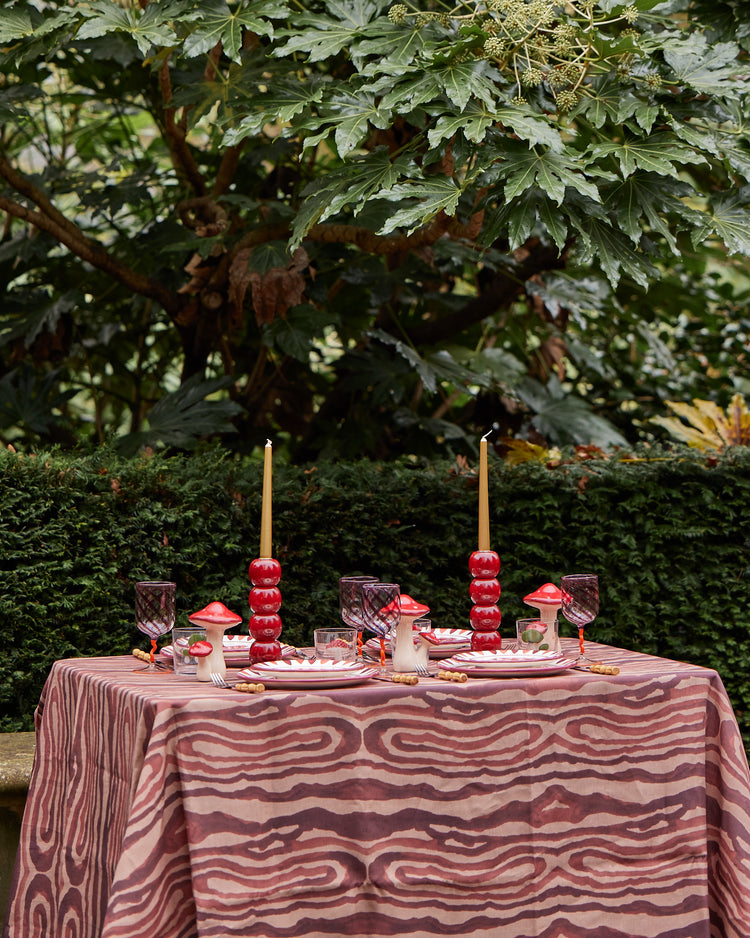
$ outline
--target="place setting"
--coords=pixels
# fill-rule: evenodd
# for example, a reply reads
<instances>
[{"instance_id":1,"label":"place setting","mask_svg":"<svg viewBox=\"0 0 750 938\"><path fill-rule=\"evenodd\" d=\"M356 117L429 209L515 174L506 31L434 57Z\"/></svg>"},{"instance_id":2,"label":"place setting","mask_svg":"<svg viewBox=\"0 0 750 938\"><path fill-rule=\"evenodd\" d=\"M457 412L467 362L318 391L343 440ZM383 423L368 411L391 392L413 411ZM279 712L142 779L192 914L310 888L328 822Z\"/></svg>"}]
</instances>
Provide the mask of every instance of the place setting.
<instances>
[{"instance_id":1,"label":"place setting","mask_svg":"<svg viewBox=\"0 0 750 938\"><path fill-rule=\"evenodd\" d=\"M504 645L500 632L500 557L490 546L487 450L489 433L480 440L477 547L469 556L469 628L443 627L432 622L430 605L402 591L400 585L371 574L342 575L338 581L338 624L314 630L314 647L302 650L281 641L281 564L272 554L272 444L266 442L264 462L259 556L248 565L250 584L248 634L225 634L243 624L241 616L216 599L190 615L188 627L175 622L175 583L145 582L136 584L136 624L151 640L151 652L132 652L147 663L144 673L172 671L176 677L257 694L266 689L331 689L362 685L374 680L413 685L422 677L464 683L470 678L543 678L574 669L613 675L619 671L587 657L584 646L584 629L597 617L599 606L599 576L591 573L563 575L559 586L548 581L522 598L535 614L516 619L515 641ZM558 612L578 630L578 655L563 652L558 632ZM156 653L156 638L171 631L172 641Z\"/></svg>"}]
</instances>

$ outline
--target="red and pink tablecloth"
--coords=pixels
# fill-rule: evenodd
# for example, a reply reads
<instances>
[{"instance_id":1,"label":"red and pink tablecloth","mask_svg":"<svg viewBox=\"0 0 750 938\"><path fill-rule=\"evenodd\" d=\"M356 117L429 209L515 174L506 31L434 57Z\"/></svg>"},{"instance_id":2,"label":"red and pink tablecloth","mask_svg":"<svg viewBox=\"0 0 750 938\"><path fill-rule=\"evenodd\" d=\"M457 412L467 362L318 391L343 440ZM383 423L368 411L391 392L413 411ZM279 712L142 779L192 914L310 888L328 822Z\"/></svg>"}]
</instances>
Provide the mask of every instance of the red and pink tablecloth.
<instances>
[{"instance_id":1,"label":"red and pink tablecloth","mask_svg":"<svg viewBox=\"0 0 750 938\"><path fill-rule=\"evenodd\" d=\"M5 938L338 938L342 935L498 938L748 938L750 934L750 777L738 728L721 681L712 670L600 646L601 658L622 668L616 677L573 671L537 678L483 678L458 685L424 677L416 687L381 682L330 690L278 690L252 696L176 678L135 673L132 657L57 661L46 684L38 712L38 742Z\"/></svg>"}]
</instances>

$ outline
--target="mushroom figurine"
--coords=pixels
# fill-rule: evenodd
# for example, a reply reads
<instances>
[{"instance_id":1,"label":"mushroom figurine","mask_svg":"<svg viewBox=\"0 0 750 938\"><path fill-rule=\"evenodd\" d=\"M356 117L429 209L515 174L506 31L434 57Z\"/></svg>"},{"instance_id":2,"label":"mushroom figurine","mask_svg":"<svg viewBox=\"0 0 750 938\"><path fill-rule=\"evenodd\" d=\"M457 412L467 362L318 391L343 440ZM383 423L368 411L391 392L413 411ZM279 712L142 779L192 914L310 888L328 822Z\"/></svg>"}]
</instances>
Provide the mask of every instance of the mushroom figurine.
<instances>
[{"instance_id":1,"label":"mushroom figurine","mask_svg":"<svg viewBox=\"0 0 750 938\"><path fill-rule=\"evenodd\" d=\"M198 680L210 680L210 674L217 674L224 678L227 670L223 652L223 640L225 630L242 622L242 617L231 611L221 602L216 601L209 604L203 609L190 615L189 619L191 623L205 631L207 641L212 647L211 652L205 660L204 673L208 675L202 678L198 672Z\"/></svg>"},{"instance_id":2,"label":"mushroom figurine","mask_svg":"<svg viewBox=\"0 0 750 938\"><path fill-rule=\"evenodd\" d=\"M398 672L415 672L417 664L426 664L426 660L422 661L429 646L420 639L419 648L415 647L414 621L429 614L429 607L416 601L406 594L401 594L400 601L401 614L395 635L391 635L391 655L394 670Z\"/></svg>"},{"instance_id":3,"label":"mushroom figurine","mask_svg":"<svg viewBox=\"0 0 750 938\"><path fill-rule=\"evenodd\" d=\"M544 633L550 651L561 654L561 646L558 631L557 615L562 603L560 590L554 583L546 583L533 592L524 597L523 602L537 610L542 628L538 629Z\"/></svg>"},{"instance_id":4,"label":"mushroom figurine","mask_svg":"<svg viewBox=\"0 0 750 938\"><path fill-rule=\"evenodd\" d=\"M189 655L197 660L197 669L196 674L197 680L207 682L211 680L208 659L213 649L211 643L205 640L200 640L189 646L188 651Z\"/></svg>"}]
</instances>

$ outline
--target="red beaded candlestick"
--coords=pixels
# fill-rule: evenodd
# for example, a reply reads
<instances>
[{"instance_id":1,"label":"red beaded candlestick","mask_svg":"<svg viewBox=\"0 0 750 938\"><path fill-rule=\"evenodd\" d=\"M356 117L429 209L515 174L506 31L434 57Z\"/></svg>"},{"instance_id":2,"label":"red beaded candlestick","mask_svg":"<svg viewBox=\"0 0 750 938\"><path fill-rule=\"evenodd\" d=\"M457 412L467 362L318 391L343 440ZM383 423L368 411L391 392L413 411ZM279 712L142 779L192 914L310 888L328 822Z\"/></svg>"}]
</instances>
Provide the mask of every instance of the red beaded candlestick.
<instances>
[{"instance_id":1,"label":"red beaded candlestick","mask_svg":"<svg viewBox=\"0 0 750 938\"><path fill-rule=\"evenodd\" d=\"M249 631L254 640L250 649L250 658L252 663L277 660L281 657L281 646L278 640L282 630L282 620L278 612L282 602L281 592L277 586L281 577L281 565L275 558L256 558L249 566L249 578L254 587L250 590L248 601L252 613L249 624Z\"/></svg>"},{"instance_id":2,"label":"red beaded candlestick","mask_svg":"<svg viewBox=\"0 0 750 938\"><path fill-rule=\"evenodd\" d=\"M250 592L248 601L252 613L249 624L249 631L254 640L250 648L250 663L278 660L281 656L281 646L278 640L282 630L282 620L278 613L282 600L278 586L281 576L281 564L271 556L272 550L272 446L270 440L265 445L260 546L260 557L251 562L249 569L249 577L253 587Z\"/></svg>"},{"instance_id":3,"label":"red beaded candlestick","mask_svg":"<svg viewBox=\"0 0 750 938\"><path fill-rule=\"evenodd\" d=\"M500 559L498 554L491 550L477 550L471 554L469 561L469 570L473 578L469 588L470 596L474 604L470 614L470 622L473 632L471 643L472 650L488 650L502 647L502 639L497 630L501 623L501 609L496 605L501 593L501 586L496 577L500 569Z\"/></svg>"},{"instance_id":4,"label":"red beaded candlestick","mask_svg":"<svg viewBox=\"0 0 750 938\"><path fill-rule=\"evenodd\" d=\"M479 502L478 550L472 553L469 560L469 570L473 579L470 585L470 595L473 605L470 616L470 621L473 631L471 644L472 650L490 650L502 647L502 639L498 631L501 621L501 611L497 605L501 592L500 582L496 579L500 569L500 559L498 554L490 549L488 493L487 434L480 440Z\"/></svg>"}]
</instances>

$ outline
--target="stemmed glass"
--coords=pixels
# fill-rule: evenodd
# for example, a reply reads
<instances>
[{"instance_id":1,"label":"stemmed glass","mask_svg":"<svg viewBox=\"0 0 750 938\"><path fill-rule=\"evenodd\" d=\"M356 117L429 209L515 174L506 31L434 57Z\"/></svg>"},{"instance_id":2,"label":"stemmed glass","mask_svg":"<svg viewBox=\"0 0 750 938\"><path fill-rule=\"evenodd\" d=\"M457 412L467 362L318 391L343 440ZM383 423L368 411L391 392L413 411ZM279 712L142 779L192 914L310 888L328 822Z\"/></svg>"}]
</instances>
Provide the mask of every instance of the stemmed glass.
<instances>
[{"instance_id":1,"label":"stemmed glass","mask_svg":"<svg viewBox=\"0 0 750 938\"><path fill-rule=\"evenodd\" d=\"M339 579L339 601L341 617L346 625L357 630L357 644L359 657L362 657L362 632L364 628L364 623L362 605L362 586L367 583L378 583L378 578L374 576L364 575L346 576Z\"/></svg>"},{"instance_id":2,"label":"stemmed glass","mask_svg":"<svg viewBox=\"0 0 750 938\"><path fill-rule=\"evenodd\" d=\"M362 610L365 627L376 634L380 641L380 658L381 670L385 667L386 654L385 649L385 637L395 632L401 617L400 586L396 584L375 582L362 584Z\"/></svg>"},{"instance_id":3,"label":"stemmed glass","mask_svg":"<svg viewBox=\"0 0 750 938\"><path fill-rule=\"evenodd\" d=\"M576 574L563 576L561 582L561 610L564 617L572 624L578 628L580 654L577 660L577 664L588 664L593 663L584 655L584 628L597 617L599 606L599 595L598 576L591 574Z\"/></svg>"},{"instance_id":4,"label":"stemmed glass","mask_svg":"<svg viewBox=\"0 0 750 938\"><path fill-rule=\"evenodd\" d=\"M158 673L159 669L155 662L156 640L159 636L169 633L174 626L176 611L176 583L168 581L140 581L135 584L135 616L137 628L151 639L151 647L149 663L146 667L134 670Z\"/></svg>"}]
</instances>

